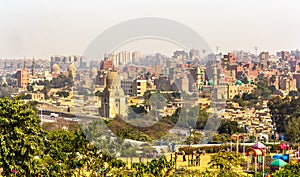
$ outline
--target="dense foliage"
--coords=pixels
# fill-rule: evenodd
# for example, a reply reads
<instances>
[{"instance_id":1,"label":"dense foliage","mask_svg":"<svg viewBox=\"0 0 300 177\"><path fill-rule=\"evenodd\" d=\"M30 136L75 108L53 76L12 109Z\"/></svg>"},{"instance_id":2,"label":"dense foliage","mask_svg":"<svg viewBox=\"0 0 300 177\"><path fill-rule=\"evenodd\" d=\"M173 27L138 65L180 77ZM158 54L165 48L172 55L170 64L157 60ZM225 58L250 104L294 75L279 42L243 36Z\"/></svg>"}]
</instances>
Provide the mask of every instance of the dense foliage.
<instances>
[{"instance_id":1,"label":"dense foliage","mask_svg":"<svg viewBox=\"0 0 300 177\"><path fill-rule=\"evenodd\" d=\"M39 173L42 169L43 163L40 159L43 159L43 140L42 136L43 132L39 125L40 121L35 116L33 109L28 104L24 104L17 98L11 100L7 98L3 98L5 99L0 99L0 140L1 144L0 149L0 164L3 169L2 175L7 176L13 175L11 171L18 172L19 175L28 176Z\"/></svg>"},{"instance_id":2,"label":"dense foliage","mask_svg":"<svg viewBox=\"0 0 300 177\"><path fill-rule=\"evenodd\" d=\"M269 101L268 106L270 110L272 120L276 122L276 128L277 132L282 133L286 133L289 137L291 141L295 142L299 142L300 140L300 127L298 126L300 122L300 113L299 109L300 103L300 98L286 96L285 98L277 97L274 98Z\"/></svg>"},{"instance_id":3,"label":"dense foliage","mask_svg":"<svg viewBox=\"0 0 300 177\"><path fill-rule=\"evenodd\" d=\"M218 129L218 133L221 134L225 133L226 134L231 135L235 133L245 133L245 128L239 126L238 123L239 122L233 121L226 121L222 120L221 123L220 127Z\"/></svg>"},{"instance_id":4,"label":"dense foliage","mask_svg":"<svg viewBox=\"0 0 300 177\"><path fill-rule=\"evenodd\" d=\"M152 151L151 147L144 147L141 149L137 149L128 144L124 144L124 139L128 137L138 139L144 135L150 134L154 137L165 135L168 126L173 125L176 121L176 117L168 117L160 123L149 129L142 128L140 129L133 128L123 122L120 118L112 122L94 121L85 128L81 129L77 127L71 130L53 129L49 128L54 124L44 124L44 128L48 127L47 130L43 130L33 108L33 103L26 104L17 98L13 99L4 98L0 100L0 166L3 170L1 175L6 176L103 176L209 176L241 176L237 171L243 165L244 161L240 154L224 151L230 146L211 146L195 148L187 146L179 149L187 154L200 150L204 150L208 153L216 153L211 156L210 169L201 171L176 170L174 159L169 160L163 156L152 160L146 163L133 163L129 168L123 160L119 160L115 157L119 153L123 156L127 157L136 156L137 150L149 153ZM292 137L293 131L298 132L297 127L299 127L297 106L299 102L298 98L287 98L276 105L270 105L287 115L282 116L287 120L285 131L289 132L290 138L295 141L299 141L299 134ZM223 122L219 131L224 130L224 134L215 135L213 140L225 142L229 139L228 133L239 131L235 122ZM299 175L299 164L289 164L273 175L276 176L283 176ZM189 142L191 144L201 141L201 134L196 131L191 131ZM108 132L102 128L106 122L118 137L109 137L103 138ZM205 110L201 110L194 108L187 112L188 116L200 111L199 115L208 116ZM290 106L286 111L282 106L286 104ZM280 112L273 112L274 115L280 116ZM276 145L272 145L272 150L275 150ZM143 137L149 139L153 137ZM167 136L168 139L173 137Z\"/></svg>"},{"instance_id":5,"label":"dense foliage","mask_svg":"<svg viewBox=\"0 0 300 177\"><path fill-rule=\"evenodd\" d=\"M296 176L300 176L300 163L296 163L294 164L288 164L285 166L280 170L273 174L271 175L274 177L287 177Z\"/></svg>"}]
</instances>

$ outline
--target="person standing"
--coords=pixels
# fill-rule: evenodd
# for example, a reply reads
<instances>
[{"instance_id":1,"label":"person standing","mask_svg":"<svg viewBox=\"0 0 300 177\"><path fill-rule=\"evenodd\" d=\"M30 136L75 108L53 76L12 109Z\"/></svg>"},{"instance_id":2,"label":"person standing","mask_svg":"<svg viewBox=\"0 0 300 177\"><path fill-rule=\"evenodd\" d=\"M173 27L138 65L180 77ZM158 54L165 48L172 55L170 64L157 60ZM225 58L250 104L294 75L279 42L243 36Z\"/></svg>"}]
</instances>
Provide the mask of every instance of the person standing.
<instances>
[{"instance_id":1,"label":"person standing","mask_svg":"<svg viewBox=\"0 0 300 177\"><path fill-rule=\"evenodd\" d=\"M198 166L199 165L200 167L200 154L198 153L196 157L196 166Z\"/></svg>"},{"instance_id":2,"label":"person standing","mask_svg":"<svg viewBox=\"0 0 300 177\"><path fill-rule=\"evenodd\" d=\"M178 155L176 151L174 156L176 157L174 157L175 161L175 169L177 169L177 161Z\"/></svg>"}]
</instances>

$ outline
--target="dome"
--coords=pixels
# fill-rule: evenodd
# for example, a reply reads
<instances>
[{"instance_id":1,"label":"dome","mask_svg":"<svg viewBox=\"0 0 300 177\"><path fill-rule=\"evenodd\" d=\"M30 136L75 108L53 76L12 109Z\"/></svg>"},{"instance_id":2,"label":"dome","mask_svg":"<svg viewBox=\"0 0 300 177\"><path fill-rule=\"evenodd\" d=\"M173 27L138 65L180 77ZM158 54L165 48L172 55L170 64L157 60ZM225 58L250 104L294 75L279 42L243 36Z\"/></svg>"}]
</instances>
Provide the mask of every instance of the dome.
<instances>
[{"instance_id":1,"label":"dome","mask_svg":"<svg viewBox=\"0 0 300 177\"><path fill-rule=\"evenodd\" d=\"M91 72L91 76L92 78L96 77L98 72L97 68L92 68Z\"/></svg>"},{"instance_id":2,"label":"dome","mask_svg":"<svg viewBox=\"0 0 300 177\"><path fill-rule=\"evenodd\" d=\"M107 87L111 88L114 87L121 87L121 81L120 77L117 72L113 71L109 71L111 72L108 72L106 80L106 83Z\"/></svg>"},{"instance_id":3,"label":"dome","mask_svg":"<svg viewBox=\"0 0 300 177\"><path fill-rule=\"evenodd\" d=\"M71 71L75 71L76 69L76 67L74 63L72 63L68 66L68 70Z\"/></svg>"},{"instance_id":4,"label":"dome","mask_svg":"<svg viewBox=\"0 0 300 177\"><path fill-rule=\"evenodd\" d=\"M237 79L236 85L242 85L243 84L242 81L238 80Z\"/></svg>"},{"instance_id":5,"label":"dome","mask_svg":"<svg viewBox=\"0 0 300 177\"><path fill-rule=\"evenodd\" d=\"M2 77L2 82L6 82L6 80L7 82L6 77Z\"/></svg>"},{"instance_id":6,"label":"dome","mask_svg":"<svg viewBox=\"0 0 300 177\"><path fill-rule=\"evenodd\" d=\"M60 72L60 66L57 64L53 64L51 70L52 73L59 74Z\"/></svg>"},{"instance_id":7,"label":"dome","mask_svg":"<svg viewBox=\"0 0 300 177\"><path fill-rule=\"evenodd\" d=\"M209 80L208 83L208 85L211 85L209 86L213 85L213 80Z\"/></svg>"}]
</instances>

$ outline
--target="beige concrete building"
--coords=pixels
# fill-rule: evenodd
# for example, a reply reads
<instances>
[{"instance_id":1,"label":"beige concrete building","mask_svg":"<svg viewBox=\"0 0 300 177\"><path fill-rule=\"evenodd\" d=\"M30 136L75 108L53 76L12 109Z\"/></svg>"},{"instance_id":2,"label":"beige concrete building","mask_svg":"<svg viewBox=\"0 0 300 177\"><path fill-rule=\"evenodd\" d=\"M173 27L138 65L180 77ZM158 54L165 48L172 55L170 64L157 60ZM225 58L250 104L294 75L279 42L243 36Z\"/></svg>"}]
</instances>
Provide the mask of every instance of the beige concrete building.
<instances>
[{"instance_id":1,"label":"beige concrete building","mask_svg":"<svg viewBox=\"0 0 300 177\"><path fill-rule=\"evenodd\" d=\"M132 53L132 63L139 63L142 56L142 52L140 51L135 51L133 52Z\"/></svg>"},{"instance_id":2,"label":"beige concrete building","mask_svg":"<svg viewBox=\"0 0 300 177\"><path fill-rule=\"evenodd\" d=\"M185 75L182 77L176 77L174 81L175 86L177 90L183 91L187 93L189 92L189 80L187 76Z\"/></svg>"},{"instance_id":3,"label":"beige concrete building","mask_svg":"<svg viewBox=\"0 0 300 177\"><path fill-rule=\"evenodd\" d=\"M229 84L227 87L227 92L228 96L226 96L230 99L233 99L235 95L242 95L244 93L251 93L256 87L255 85L249 84Z\"/></svg>"},{"instance_id":4,"label":"beige concrete building","mask_svg":"<svg viewBox=\"0 0 300 177\"><path fill-rule=\"evenodd\" d=\"M121 82L120 77L117 72L111 71L110 70L107 74L106 82L106 86L101 97L101 101L100 116L110 118L114 118L118 115L122 117L127 115L127 111L126 98L123 90L121 87Z\"/></svg>"},{"instance_id":5,"label":"beige concrete building","mask_svg":"<svg viewBox=\"0 0 300 177\"><path fill-rule=\"evenodd\" d=\"M264 101L260 108L254 108L246 109L239 107L237 103L232 103L232 104L234 108L230 108L226 109L222 116L225 120L237 121L240 126L246 128L247 126L247 131L249 134L254 136L259 133L266 134L270 134L273 124L271 117L270 112L267 105L267 101Z\"/></svg>"},{"instance_id":6,"label":"beige concrete building","mask_svg":"<svg viewBox=\"0 0 300 177\"><path fill-rule=\"evenodd\" d=\"M297 90L296 83L296 79L295 79L288 77L279 77L279 89L283 90L284 91L289 92L293 90Z\"/></svg>"},{"instance_id":7,"label":"beige concrete building","mask_svg":"<svg viewBox=\"0 0 300 177\"><path fill-rule=\"evenodd\" d=\"M38 92L36 93L30 93L31 97L31 100L34 101L40 101L44 100L44 93Z\"/></svg>"}]
</instances>

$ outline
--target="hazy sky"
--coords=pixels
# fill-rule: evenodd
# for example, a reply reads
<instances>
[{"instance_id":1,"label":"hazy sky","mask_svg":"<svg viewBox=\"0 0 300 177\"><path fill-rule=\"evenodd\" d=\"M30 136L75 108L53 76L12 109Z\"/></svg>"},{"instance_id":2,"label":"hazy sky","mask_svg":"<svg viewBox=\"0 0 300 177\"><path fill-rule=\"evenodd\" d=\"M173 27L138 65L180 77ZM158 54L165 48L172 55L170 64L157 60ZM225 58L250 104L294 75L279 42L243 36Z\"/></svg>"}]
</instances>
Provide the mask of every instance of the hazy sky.
<instances>
[{"instance_id":1,"label":"hazy sky","mask_svg":"<svg viewBox=\"0 0 300 177\"><path fill-rule=\"evenodd\" d=\"M254 52L254 46L258 46L258 50L268 50L272 52L279 50L287 50L300 48L300 3L296 0L247 0L180 0L153 0L149 1L145 0L114 0L98 1L54 0L42 1L44 0L9 0L11 1L0 0L0 58L21 58L25 57L48 58L53 54L69 55L73 54L78 55L82 54L89 43L100 33L113 25L133 18L144 17L162 17L171 19L187 25L198 32L209 44L214 50L218 45L220 50L224 52L236 49L240 49ZM160 49L165 53L169 55L174 46L167 44L165 49L157 48L156 50L155 45L146 52L153 52ZM137 50L141 46L139 41L137 44Z\"/></svg>"}]
</instances>

